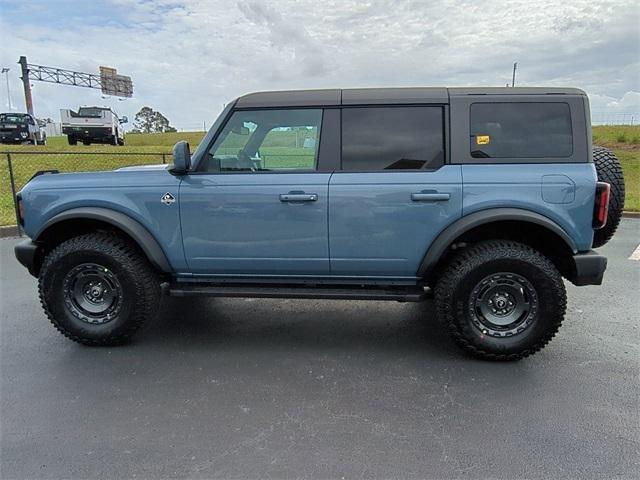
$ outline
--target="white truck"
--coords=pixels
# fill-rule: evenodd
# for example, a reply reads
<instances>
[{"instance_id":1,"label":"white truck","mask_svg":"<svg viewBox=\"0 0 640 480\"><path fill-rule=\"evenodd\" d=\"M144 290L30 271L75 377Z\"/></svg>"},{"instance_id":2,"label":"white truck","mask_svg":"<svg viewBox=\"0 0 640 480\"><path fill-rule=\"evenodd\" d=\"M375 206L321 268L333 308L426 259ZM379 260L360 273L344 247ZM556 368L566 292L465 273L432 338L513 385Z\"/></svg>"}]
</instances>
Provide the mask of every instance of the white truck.
<instances>
[{"instance_id":1,"label":"white truck","mask_svg":"<svg viewBox=\"0 0 640 480\"><path fill-rule=\"evenodd\" d=\"M120 117L111 109L107 107L89 106L79 107L78 112L68 109L61 109L61 113L62 133L67 135L69 145L75 145L80 141L85 145L96 143L118 145L124 145L124 131L121 125L128 122L127 116Z\"/></svg>"}]
</instances>

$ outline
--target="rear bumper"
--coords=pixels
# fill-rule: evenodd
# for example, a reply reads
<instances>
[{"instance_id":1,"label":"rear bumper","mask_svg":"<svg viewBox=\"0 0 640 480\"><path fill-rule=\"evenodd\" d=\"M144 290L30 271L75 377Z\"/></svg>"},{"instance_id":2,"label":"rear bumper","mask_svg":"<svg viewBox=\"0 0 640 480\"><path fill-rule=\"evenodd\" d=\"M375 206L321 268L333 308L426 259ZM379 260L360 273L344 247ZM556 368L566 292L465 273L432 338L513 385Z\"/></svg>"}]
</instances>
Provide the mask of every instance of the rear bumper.
<instances>
[{"instance_id":1,"label":"rear bumper","mask_svg":"<svg viewBox=\"0 0 640 480\"><path fill-rule=\"evenodd\" d=\"M106 140L113 137L113 130L109 127L95 127L89 126L85 127L65 126L62 129L63 134L74 137L81 140L83 139L90 140Z\"/></svg>"},{"instance_id":2,"label":"rear bumper","mask_svg":"<svg viewBox=\"0 0 640 480\"><path fill-rule=\"evenodd\" d=\"M40 245L39 245L31 240L25 240L15 245L14 250L15 256L19 263L26 267L31 275L36 276L38 275L39 265L37 261Z\"/></svg>"},{"instance_id":3,"label":"rear bumper","mask_svg":"<svg viewBox=\"0 0 640 480\"><path fill-rule=\"evenodd\" d=\"M598 254L597 252L590 250L590 251L577 254L573 256L574 268L575 273L570 280L575 286L596 285L601 285L607 265L607 258Z\"/></svg>"}]
</instances>

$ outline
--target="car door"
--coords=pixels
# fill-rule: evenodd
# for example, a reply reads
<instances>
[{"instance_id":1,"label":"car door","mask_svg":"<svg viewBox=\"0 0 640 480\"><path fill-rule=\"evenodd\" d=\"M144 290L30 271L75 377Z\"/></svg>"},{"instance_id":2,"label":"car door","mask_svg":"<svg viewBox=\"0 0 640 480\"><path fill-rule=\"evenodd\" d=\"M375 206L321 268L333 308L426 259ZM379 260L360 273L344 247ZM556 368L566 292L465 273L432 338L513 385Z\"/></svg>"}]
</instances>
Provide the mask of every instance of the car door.
<instances>
[{"instance_id":1,"label":"car door","mask_svg":"<svg viewBox=\"0 0 640 480\"><path fill-rule=\"evenodd\" d=\"M462 215L462 183L461 166L445 164L445 107L441 105L422 106L346 107L342 109L342 169L331 177L329 188L329 238L332 275L415 278L421 261L430 244L447 225Z\"/></svg>"},{"instance_id":2,"label":"car door","mask_svg":"<svg viewBox=\"0 0 640 480\"><path fill-rule=\"evenodd\" d=\"M327 221L329 172L318 172L318 146L323 110L315 109L280 109L238 110L233 113L196 171L184 177L180 190L180 206L184 249L187 263L192 273L210 275L319 275L329 273Z\"/></svg>"}]
</instances>

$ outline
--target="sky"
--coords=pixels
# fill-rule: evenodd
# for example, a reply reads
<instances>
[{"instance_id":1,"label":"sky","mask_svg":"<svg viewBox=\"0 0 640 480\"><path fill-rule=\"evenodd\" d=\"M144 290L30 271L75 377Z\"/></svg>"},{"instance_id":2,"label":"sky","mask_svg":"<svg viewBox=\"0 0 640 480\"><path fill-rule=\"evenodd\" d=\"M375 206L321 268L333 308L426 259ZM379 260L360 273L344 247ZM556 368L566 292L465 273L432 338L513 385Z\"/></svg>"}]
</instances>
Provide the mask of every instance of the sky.
<instances>
[{"instance_id":1,"label":"sky","mask_svg":"<svg viewBox=\"0 0 640 480\"><path fill-rule=\"evenodd\" d=\"M35 115L59 121L59 109L90 105L108 105L132 119L141 106L149 106L163 113L178 129L197 130L210 126L227 101L245 93L262 90L396 86L504 86L510 82L513 62L518 61L516 86L561 86L582 88L589 94L594 121L601 122L631 114L640 122L640 9L636 0L522 0L471 1L449 0L426 1L276 0L265 2L254 0L57 0L30 1L0 0L0 66L8 68L12 107L24 112L24 99L17 59L26 54L29 63L95 73L100 65L111 66L134 80L134 97L130 99L103 98L101 91L32 81ZM0 80L0 106L8 111L5 75Z\"/></svg>"}]
</instances>

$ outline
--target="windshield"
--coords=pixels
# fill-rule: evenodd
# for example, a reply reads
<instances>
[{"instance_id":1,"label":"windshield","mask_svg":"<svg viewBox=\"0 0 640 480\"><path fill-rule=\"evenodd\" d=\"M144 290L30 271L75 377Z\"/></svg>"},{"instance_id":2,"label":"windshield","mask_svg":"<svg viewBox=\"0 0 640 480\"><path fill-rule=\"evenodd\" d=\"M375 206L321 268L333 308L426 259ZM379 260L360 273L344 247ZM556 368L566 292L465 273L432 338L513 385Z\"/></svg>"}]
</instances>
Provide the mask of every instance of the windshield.
<instances>
[{"instance_id":1,"label":"windshield","mask_svg":"<svg viewBox=\"0 0 640 480\"><path fill-rule=\"evenodd\" d=\"M104 109L93 107L81 107L78 111L78 116L94 118L99 118L102 116L102 112Z\"/></svg>"},{"instance_id":2,"label":"windshield","mask_svg":"<svg viewBox=\"0 0 640 480\"><path fill-rule=\"evenodd\" d=\"M23 124L29 124L29 116L25 114L2 113L0 116L0 123Z\"/></svg>"}]
</instances>

